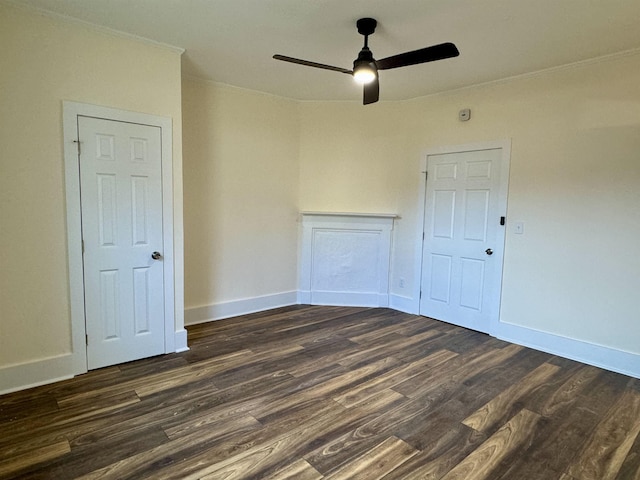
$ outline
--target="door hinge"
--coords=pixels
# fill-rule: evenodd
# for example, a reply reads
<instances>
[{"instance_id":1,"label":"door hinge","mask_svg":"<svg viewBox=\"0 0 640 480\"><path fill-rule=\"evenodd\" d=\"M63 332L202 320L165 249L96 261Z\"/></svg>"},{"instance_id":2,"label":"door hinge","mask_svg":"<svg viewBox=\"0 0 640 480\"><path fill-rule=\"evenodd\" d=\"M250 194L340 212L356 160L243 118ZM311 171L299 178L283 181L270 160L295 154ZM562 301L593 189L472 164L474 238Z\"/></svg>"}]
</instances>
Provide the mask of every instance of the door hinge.
<instances>
[{"instance_id":1,"label":"door hinge","mask_svg":"<svg viewBox=\"0 0 640 480\"><path fill-rule=\"evenodd\" d=\"M500 219L500 225L502 226L506 225L505 224L506 217L505 216L501 216Z\"/></svg>"},{"instance_id":2,"label":"door hinge","mask_svg":"<svg viewBox=\"0 0 640 480\"><path fill-rule=\"evenodd\" d=\"M88 346L89 343L88 334L85 335L86 346Z\"/></svg>"},{"instance_id":3,"label":"door hinge","mask_svg":"<svg viewBox=\"0 0 640 480\"><path fill-rule=\"evenodd\" d=\"M82 254L86 253L85 252L85 244L83 238L81 241L81 246Z\"/></svg>"},{"instance_id":4,"label":"door hinge","mask_svg":"<svg viewBox=\"0 0 640 480\"><path fill-rule=\"evenodd\" d=\"M81 154L81 142L78 140L73 140L73 144L74 142L77 146L77 150L78 154L79 157Z\"/></svg>"},{"instance_id":5,"label":"door hinge","mask_svg":"<svg viewBox=\"0 0 640 480\"><path fill-rule=\"evenodd\" d=\"M420 291L419 294L419 299L421 299L422 295L422 291Z\"/></svg>"}]
</instances>

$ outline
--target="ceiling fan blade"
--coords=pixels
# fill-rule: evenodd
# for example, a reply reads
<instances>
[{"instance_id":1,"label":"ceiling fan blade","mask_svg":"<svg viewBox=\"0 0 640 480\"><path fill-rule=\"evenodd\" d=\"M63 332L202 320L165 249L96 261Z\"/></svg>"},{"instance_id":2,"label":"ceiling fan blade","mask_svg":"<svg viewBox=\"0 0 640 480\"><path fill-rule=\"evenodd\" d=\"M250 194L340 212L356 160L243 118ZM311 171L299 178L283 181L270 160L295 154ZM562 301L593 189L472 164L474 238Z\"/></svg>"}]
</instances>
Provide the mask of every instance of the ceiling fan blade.
<instances>
[{"instance_id":1,"label":"ceiling fan blade","mask_svg":"<svg viewBox=\"0 0 640 480\"><path fill-rule=\"evenodd\" d=\"M347 74L352 75L353 71L342 68L309 61L286 56L276 54L273 57L274 59L307 66L329 70Z\"/></svg>"},{"instance_id":2,"label":"ceiling fan blade","mask_svg":"<svg viewBox=\"0 0 640 480\"><path fill-rule=\"evenodd\" d=\"M459 51L453 43L448 42L413 51L407 52L389 57L376 61L376 65L379 70L383 70L430 62L455 57L459 55Z\"/></svg>"},{"instance_id":3,"label":"ceiling fan blade","mask_svg":"<svg viewBox=\"0 0 640 480\"><path fill-rule=\"evenodd\" d=\"M377 102L379 99L379 82L377 74L375 79L368 84L364 84L363 89L363 105L365 105Z\"/></svg>"}]
</instances>

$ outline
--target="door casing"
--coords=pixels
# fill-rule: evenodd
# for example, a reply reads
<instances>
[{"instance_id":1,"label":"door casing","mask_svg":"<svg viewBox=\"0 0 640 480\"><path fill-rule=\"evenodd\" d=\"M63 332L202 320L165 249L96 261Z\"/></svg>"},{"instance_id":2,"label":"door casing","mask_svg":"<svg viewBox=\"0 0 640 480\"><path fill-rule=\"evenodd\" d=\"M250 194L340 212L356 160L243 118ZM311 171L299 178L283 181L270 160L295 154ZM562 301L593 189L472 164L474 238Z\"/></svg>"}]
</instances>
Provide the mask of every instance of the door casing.
<instances>
[{"instance_id":1,"label":"door casing","mask_svg":"<svg viewBox=\"0 0 640 480\"><path fill-rule=\"evenodd\" d=\"M501 149L501 167L499 201L499 211L504 213L507 222L504 229L499 230L497 241L504 248L506 233L508 226L507 203L509 179L509 171L511 152L511 139L499 140L440 147L424 151L420 163L420 174L422 178L420 185L416 243L416 262L414 272L414 288L413 297L415 301L415 313L420 312L420 294L422 286L423 250L423 240L426 194L426 180L428 157L432 155L455 153L461 153L480 150ZM489 334L495 336L499 328L500 318L500 309L503 275L500 274L500 284L496 286L497 291L492 308L493 315L489 325ZM503 274L504 259L503 255L503 264L500 270Z\"/></svg>"},{"instance_id":2,"label":"door casing","mask_svg":"<svg viewBox=\"0 0 640 480\"><path fill-rule=\"evenodd\" d=\"M87 372L86 334L82 244L79 164L78 163L78 115L153 126L161 128L162 169L164 272L164 309L165 353L175 352L175 303L173 192L172 123L171 118L81 103L64 101L63 106L63 120L65 171L65 190L67 221L67 242L69 277L73 375Z\"/></svg>"}]
</instances>

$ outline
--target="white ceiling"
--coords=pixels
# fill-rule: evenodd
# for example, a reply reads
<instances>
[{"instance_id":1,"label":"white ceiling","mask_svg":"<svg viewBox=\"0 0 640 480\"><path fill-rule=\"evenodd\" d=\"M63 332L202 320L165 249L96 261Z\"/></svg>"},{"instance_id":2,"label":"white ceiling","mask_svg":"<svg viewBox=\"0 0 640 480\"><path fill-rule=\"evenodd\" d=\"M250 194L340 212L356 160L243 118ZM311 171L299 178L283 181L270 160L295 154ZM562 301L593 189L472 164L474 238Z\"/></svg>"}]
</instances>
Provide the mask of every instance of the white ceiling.
<instances>
[{"instance_id":1,"label":"white ceiling","mask_svg":"<svg viewBox=\"0 0 640 480\"><path fill-rule=\"evenodd\" d=\"M376 59L448 41L455 43L462 54L457 58L380 72L381 101L407 99L527 73L628 50L640 48L640 0L16 0L12 2L46 10L185 49L182 68L185 73L222 83L302 100L361 100L361 89L347 75L272 60L272 55L277 53L350 69L363 43L363 37L356 32L355 21L366 16L376 18L380 24L368 43Z\"/></svg>"}]
</instances>

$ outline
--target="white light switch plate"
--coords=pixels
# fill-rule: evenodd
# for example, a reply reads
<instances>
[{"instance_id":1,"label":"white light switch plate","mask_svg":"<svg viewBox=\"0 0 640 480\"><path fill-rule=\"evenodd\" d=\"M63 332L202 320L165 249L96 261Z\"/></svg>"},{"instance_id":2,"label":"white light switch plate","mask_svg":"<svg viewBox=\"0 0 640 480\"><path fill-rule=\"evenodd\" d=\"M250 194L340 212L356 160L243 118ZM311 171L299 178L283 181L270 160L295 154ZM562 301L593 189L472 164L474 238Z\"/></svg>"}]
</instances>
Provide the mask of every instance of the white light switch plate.
<instances>
[{"instance_id":1,"label":"white light switch plate","mask_svg":"<svg viewBox=\"0 0 640 480\"><path fill-rule=\"evenodd\" d=\"M514 233L517 234L523 234L524 232L524 223L522 222L518 222L514 223Z\"/></svg>"}]
</instances>

